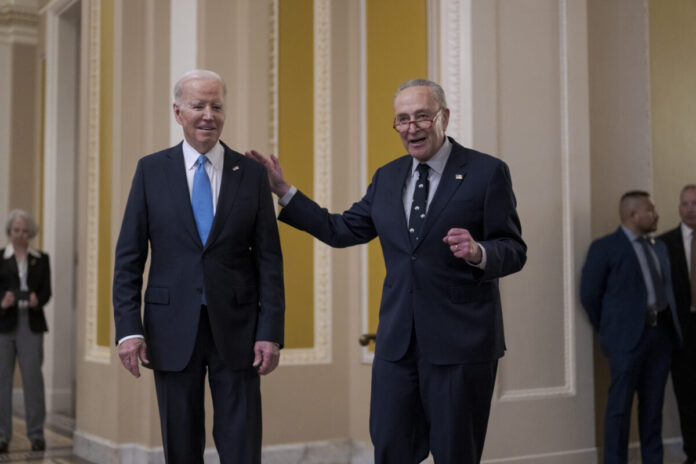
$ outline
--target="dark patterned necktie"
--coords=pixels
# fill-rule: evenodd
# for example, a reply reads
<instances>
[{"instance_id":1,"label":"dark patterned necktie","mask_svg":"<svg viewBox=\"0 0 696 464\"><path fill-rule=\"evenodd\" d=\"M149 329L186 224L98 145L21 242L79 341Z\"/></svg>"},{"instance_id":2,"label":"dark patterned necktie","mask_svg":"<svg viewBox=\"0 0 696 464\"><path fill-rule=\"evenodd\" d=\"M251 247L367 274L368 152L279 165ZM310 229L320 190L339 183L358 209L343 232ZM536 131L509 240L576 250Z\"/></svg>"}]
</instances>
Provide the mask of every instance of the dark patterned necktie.
<instances>
[{"instance_id":1,"label":"dark patterned necktie","mask_svg":"<svg viewBox=\"0 0 696 464\"><path fill-rule=\"evenodd\" d=\"M424 163L420 163L417 168L418 176L414 190L409 220L409 236L413 247L419 242L423 224L425 222L427 203L429 188L428 174L429 170L429 166Z\"/></svg>"},{"instance_id":2,"label":"dark patterned necktie","mask_svg":"<svg viewBox=\"0 0 696 464\"><path fill-rule=\"evenodd\" d=\"M653 253L651 250L652 246L645 237L638 240L642 247L644 252L655 294L655 304L658 310L664 309L668 304L663 280L661 276L658 272Z\"/></svg>"}]
</instances>

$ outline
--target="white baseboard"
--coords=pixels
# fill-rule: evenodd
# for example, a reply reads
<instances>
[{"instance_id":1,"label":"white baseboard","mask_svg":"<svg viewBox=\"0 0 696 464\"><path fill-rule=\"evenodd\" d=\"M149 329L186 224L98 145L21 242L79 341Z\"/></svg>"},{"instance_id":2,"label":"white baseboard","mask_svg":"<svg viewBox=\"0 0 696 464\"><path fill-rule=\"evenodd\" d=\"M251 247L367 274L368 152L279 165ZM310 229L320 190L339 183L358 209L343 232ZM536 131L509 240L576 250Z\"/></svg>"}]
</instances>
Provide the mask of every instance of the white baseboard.
<instances>
[{"instance_id":1,"label":"white baseboard","mask_svg":"<svg viewBox=\"0 0 696 464\"><path fill-rule=\"evenodd\" d=\"M561 452L543 453L532 455L494 459L486 459L482 460L482 464L597 464L598 460L597 452L597 448L587 448L589 449L567 450Z\"/></svg>"},{"instance_id":2,"label":"white baseboard","mask_svg":"<svg viewBox=\"0 0 696 464\"><path fill-rule=\"evenodd\" d=\"M335 464L373 464L372 447L367 444L354 442L350 440L338 440L336 441L322 441L296 444L265 446L262 451L262 463L267 464L324 464L328 462ZM109 464L164 464L164 456L162 447L148 447L137 444L116 444L110 441L78 430L74 432L73 438L75 455L88 461ZM214 448L207 448L204 455L204 464L219 464L219 458Z\"/></svg>"}]
</instances>

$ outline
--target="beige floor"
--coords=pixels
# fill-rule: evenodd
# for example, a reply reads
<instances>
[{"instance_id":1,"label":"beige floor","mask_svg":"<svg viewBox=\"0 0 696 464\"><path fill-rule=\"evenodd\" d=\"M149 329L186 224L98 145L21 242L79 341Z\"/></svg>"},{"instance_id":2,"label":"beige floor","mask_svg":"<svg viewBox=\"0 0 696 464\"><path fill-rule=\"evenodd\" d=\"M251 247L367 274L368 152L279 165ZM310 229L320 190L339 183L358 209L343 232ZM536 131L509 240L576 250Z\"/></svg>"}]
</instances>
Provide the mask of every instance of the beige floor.
<instances>
[{"instance_id":1,"label":"beige floor","mask_svg":"<svg viewBox=\"0 0 696 464\"><path fill-rule=\"evenodd\" d=\"M30 448L30 443L25 434L25 424L23 420L14 417L13 422L13 438L9 445L9 454L0 454L0 463L13 463L18 464L22 463L39 464L89 464L88 462L72 456L72 440L67 434L55 432L48 427L45 431L45 436L48 449L44 452L32 452Z\"/></svg>"},{"instance_id":2,"label":"beige floor","mask_svg":"<svg viewBox=\"0 0 696 464\"><path fill-rule=\"evenodd\" d=\"M73 456L72 451L73 442L68 431L58 432L46 427L45 434L48 449L44 452L32 452L30 449L30 444L25 434L25 425L23 420L15 417L13 420L13 438L10 445L8 454L0 454L0 463L27 464L94 464L80 458ZM668 460L663 464L681 464L681 461ZM632 460L630 464L640 464L640 459Z\"/></svg>"}]
</instances>

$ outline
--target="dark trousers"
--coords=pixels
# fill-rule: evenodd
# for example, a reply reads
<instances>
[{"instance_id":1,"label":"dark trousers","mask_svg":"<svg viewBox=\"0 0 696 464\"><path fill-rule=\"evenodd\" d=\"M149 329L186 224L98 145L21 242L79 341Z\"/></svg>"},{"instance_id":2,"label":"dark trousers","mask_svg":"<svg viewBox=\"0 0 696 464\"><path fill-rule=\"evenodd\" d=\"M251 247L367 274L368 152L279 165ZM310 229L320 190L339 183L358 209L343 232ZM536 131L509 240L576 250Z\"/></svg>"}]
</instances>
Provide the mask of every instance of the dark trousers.
<instances>
[{"instance_id":1,"label":"dark trousers","mask_svg":"<svg viewBox=\"0 0 696 464\"><path fill-rule=\"evenodd\" d=\"M682 435L684 452L690 460L696 461L696 313L690 313L683 326L684 348L674 353L672 364L672 374L673 386L677 401Z\"/></svg>"},{"instance_id":2,"label":"dark trousers","mask_svg":"<svg viewBox=\"0 0 696 464\"><path fill-rule=\"evenodd\" d=\"M423 358L414 335L408 353L403 359L393 362L376 357L373 362L370 419L370 432L375 450L375 464L418 464L432 452L436 464L474 464L480 462L487 428L491 400L497 369L497 360L489 362L457 365L433 365Z\"/></svg>"},{"instance_id":3,"label":"dark trousers","mask_svg":"<svg viewBox=\"0 0 696 464\"><path fill-rule=\"evenodd\" d=\"M631 411L634 395L638 394L638 417L642 464L663 464L662 425L662 412L666 382L669 373L673 346L672 337L671 319L667 318L656 327L646 327L640 340L634 351L628 355L610 357L611 380L605 416L604 445L604 464L625 464L628 460L628 445Z\"/></svg>"},{"instance_id":4,"label":"dark trousers","mask_svg":"<svg viewBox=\"0 0 696 464\"><path fill-rule=\"evenodd\" d=\"M204 384L207 370L214 408L213 435L221 464L259 464L261 460L261 412L260 381L256 369L231 370L223 363L214 344L206 310L202 307L196 344L190 362L183 371L177 372L154 371L165 457L167 464L202 464L205 441Z\"/></svg>"}]
</instances>

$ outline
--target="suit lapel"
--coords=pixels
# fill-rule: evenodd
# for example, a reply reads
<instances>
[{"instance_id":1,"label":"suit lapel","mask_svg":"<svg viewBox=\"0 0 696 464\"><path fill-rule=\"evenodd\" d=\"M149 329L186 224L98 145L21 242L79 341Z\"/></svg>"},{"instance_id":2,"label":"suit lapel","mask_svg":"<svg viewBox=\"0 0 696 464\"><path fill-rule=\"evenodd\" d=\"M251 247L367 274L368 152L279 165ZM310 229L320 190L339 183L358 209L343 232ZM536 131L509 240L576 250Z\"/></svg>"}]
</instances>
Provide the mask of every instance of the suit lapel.
<instances>
[{"instance_id":1,"label":"suit lapel","mask_svg":"<svg viewBox=\"0 0 696 464\"><path fill-rule=\"evenodd\" d=\"M240 185L243 173L243 167L239 160L241 156L222 144L224 148L224 155L223 170L218 201L213 222L206 246L213 242L223 228L225 218L229 217L230 212Z\"/></svg>"},{"instance_id":2,"label":"suit lapel","mask_svg":"<svg viewBox=\"0 0 696 464\"><path fill-rule=\"evenodd\" d=\"M689 273L686 255L684 248L682 228L680 224L677 229L677 233L670 236L670 240L673 241L672 248L676 253L677 261L678 262L674 264L679 267L679 271L682 275L686 277L687 283L689 280ZM672 276L673 280L676 276Z\"/></svg>"},{"instance_id":3,"label":"suit lapel","mask_svg":"<svg viewBox=\"0 0 696 464\"><path fill-rule=\"evenodd\" d=\"M621 227L620 225L615 233L616 237L620 244L624 247L624 251L632 262L633 269L637 269L637 271L640 276L640 280L647 293L647 288L645 287L643 274L637 254L633 245L628 237Z\"/></svg>"},{"instance_id":4,"label":"suit lapel","mask_svg":"<svg viewBox=\"0 0 696 464\"><path fill-rule=\"evenodd\" d=\"M453 142L451 153L443 171L440 181L432 201L427 210L426 217L421 236L421 240L415 245L414 250L423 242L444 209L461 184L466 181L467 169L467 159L465 149L459 145Z\"/></svg>"},{"instance_id":5,"label":"suit lapel","mask_svg":"<svg viewBox=\"0 0 696 464\"><path fill-rule=\"evenodd\" d=\"M175 204L181 206L175 208L179 215L179 223L183 225L186 230L194 241L202 246L194 217L185 169L186 169L183 155L182 142L171 149L167 155L168 161L166 164L166 174L169 187Z\"/></svg>"}]
</instances>

